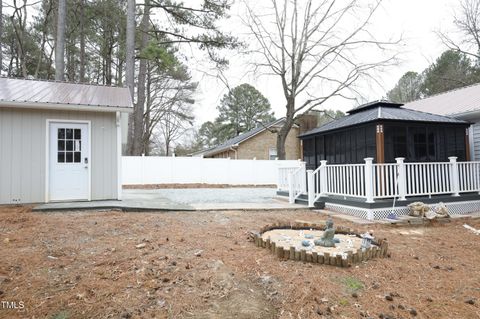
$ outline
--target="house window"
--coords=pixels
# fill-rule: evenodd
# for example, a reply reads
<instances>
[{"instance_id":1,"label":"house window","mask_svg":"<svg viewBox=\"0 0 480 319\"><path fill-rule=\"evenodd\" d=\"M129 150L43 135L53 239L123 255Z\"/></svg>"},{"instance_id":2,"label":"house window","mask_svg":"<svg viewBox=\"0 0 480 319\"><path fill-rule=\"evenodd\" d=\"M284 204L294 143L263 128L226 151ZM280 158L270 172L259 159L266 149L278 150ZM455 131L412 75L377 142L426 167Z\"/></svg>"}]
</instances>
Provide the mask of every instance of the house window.
<instances>
[{"instance_id":1,"label":"house window","mask_svg":"<svg viewBox=\"0 0 480 319\"><path fill-rule=\"evenodd\" d=\"M269 148L269 160L276 160L277 158L277 149L275 148Z\"/></svg>"}]
</instances>

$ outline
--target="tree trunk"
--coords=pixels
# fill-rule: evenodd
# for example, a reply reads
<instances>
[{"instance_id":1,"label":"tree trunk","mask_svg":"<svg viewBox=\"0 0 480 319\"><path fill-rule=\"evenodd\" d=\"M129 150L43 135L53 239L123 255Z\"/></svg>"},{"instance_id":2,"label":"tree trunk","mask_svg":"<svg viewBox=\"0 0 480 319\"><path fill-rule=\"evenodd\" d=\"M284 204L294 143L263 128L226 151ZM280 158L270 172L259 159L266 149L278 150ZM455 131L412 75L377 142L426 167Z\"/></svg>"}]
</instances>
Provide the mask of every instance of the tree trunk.
<instances>
[{"instance_id":1,"label":"tree trunk","mask_svg":"<svg viewBox=\"0 0 480 319\"><path fill-rule=\"evenodd\" d=\"M75 48L75 44L69 42L67 46L66 52L67 54L67 73L68 81L70 82L74 82L75 80L75 69L76 71L75 62L75 54L74 50Z\"/></svg>"},{"instance_id":2,"label":"tree trunk","mask_svg":"<svg viewBox=\"0 0 480 319\"><path fill-rule=\"evenodd\" d=\"M280 129L277 134L277 156L279 160L286 160L286 153L285 146L286 140L291 129L294 123L294 116L295 104L294 99L288 97L287 102L287 111L284 125Z\"/></svg>"},{"instance_id":3,"label":"tree trunk","mask_svg":"<svg viewBox=\"0 0 480 319\"><path fill-rule=\"evenodd\" d=\"M151 135L150 137L151 127L151 70L152 72L151 67L149 63L147 65L146 92L146 110L144 120L144 128L145 126L144 135L144 147L143 145L145 155L148 156L150 155L150 141Z\"/></svg>"},{"instance_id":4,"label":"tree trunk","mask_svg":"<svg viewBox=\"0 0 480 319\"><path fill-rule=\"evenodd\" d=\"M126 81L126 86L129 88L132 100L134 103L134 84L135 62L135 0L127 0L127 15L126 38L126 75L125 73ZM127 154L133 155L134 127L134 118L133 113L129 115L128 127Z\"/></svg>"},{"instance_id":5,"label":"tree trunk","mask_svg":"<svg viewBox=\"0 0 480 319\"><path fill-rule=\"evenodd\" d=\"M144 138L143 134L144 130L144 110L146 97L145 86L146 82L147 60L141 57L139 67L138 84L137 101L136 106L134 112L134 132L133 149L134 155L141 155L143 150L143 144ZM140 48L141 50L146 47L149 39L148 32L149 21L150 1L146 0L145 2L144 11L141 24L142 36Z\"/></svg>"},{"instance_id":6,"label":"tree trunk","mask_svg":"<svg viewBox=\"0 0 480 319\"><path fill-rule=\"evenodd\" d=\"M108 43L105 60L105 80L107 85L111 85L112 83L112 58L113 60L112 54L112 50L111 43ZM112 40L108 37L108 41Z\"/></svg>"},{"instance_id":7,"label":"tree trunk","mask_svg":"<svg viewBox=\"0 0 480 319\"><path fill-rule=\"evenodd\" d=\"M81 0L80 7L80 57L80 62L79 79L80 83L84 83L85 81L85 62L86 64L85 57L85 12L84 8L86 4L85 5L85 0Z\"/></svg>"},{"instance_id":8,"label":"tree trunk","mask_svg":"<svg viewBox=\"0 0 480 319\"><path fill-rule=\"evenodd\" d=\"M66 10L66 0L59 0L58 4L57 25L56 41L55 54L55 81L64 81L64 59L65 37Z\"/></svg>"}]
</instances>

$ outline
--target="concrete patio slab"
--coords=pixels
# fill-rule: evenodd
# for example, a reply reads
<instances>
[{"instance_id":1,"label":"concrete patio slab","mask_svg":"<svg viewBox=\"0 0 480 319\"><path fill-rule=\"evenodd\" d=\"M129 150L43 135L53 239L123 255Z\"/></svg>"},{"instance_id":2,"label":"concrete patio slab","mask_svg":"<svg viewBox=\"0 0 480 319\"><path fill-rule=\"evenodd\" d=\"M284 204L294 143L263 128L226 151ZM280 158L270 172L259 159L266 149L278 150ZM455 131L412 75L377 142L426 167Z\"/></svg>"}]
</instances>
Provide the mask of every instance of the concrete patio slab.
<instances>
[{"instance_id":1,"label":"concrete patio slab","mask_svg":"<svg viewBox=\"0 0 480 319\"><path fill-rule=\"evenodd\" d=\"M275 198L275 196L269 197L270 193L274 194L275 190L256 190L256 192L251 192L247 189L223 189L216 193L211 189L178 190L174 191L170 190L149 190L129 189L123 191L123 200L118 200L71 202L61 202L41 204L33 208L33 211L56 211L79 210L95 210L116 209L124 211L198 211L221 210L271 210L306 209L304 205L292 204ZM250 193L250 197L246 195Z\"/></svg>"},{"instance_id":2,"label":"concrete patio slab","mask_svg":"<svg viewBox=\"0 0 480 319\"><path fill-rule=\"evenodd\" d=\"M50 203L39 205L33 208L33 211L55 211L78 210L93 210L116 209L124 211L194 211L196 208L184 204L172 202L167 200L163 201L159 200L136 200L127 199L119 201L114 200L108 201L73 202L64 202Z\"/></svg>"},{"instance_id":3,"label":"concrete patio slab","mask_svg":"<svg viewBox=\"0 0 480 319\"><path fill-rule=\"evenodd\" d=\"M283 202L276 203L204 203L190 204L194 209L198 211L231 210L282 210L303 209L307 209L307 207L303 205L295 204L291 204Z\"/></svg>"}]
</instances>

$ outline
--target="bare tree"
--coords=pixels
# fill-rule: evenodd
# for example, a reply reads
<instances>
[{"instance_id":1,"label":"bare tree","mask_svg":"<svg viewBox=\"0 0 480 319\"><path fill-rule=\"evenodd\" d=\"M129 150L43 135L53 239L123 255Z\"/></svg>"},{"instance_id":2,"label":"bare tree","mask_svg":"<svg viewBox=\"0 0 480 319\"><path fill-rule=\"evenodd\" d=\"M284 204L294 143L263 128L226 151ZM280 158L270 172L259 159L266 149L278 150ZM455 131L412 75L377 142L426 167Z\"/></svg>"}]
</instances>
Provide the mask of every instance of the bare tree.
<instances>
[{"instance_id":1,"label":"bare tree","mask_svg":"<svg viewBox=\"0 0 480 319\"><path fill-rule=\"evenodd\" d=\"M437 31L437 34L442 41L449 49L461 52L465 54L473 57L476 59L480 59L480 1L476 0L460 0L460 10L458 13L454 13L454 20L453 22L457 32L458 36L461 40L455 40L451 34L441 31Z\"/></svg>"},{"instance_id":2,"label":"bare tree","mask_svg":"<svg viewBox=\"0 0 480 319\"><path fill-rule=\"evenodd\" d=\"M170 126L174 123L180 122L180 124L193 121L190 105L194 103L193 95L199 83L190 81L190 76L181 69L177 72L164 72L161 67L150 62L147 73L146 100L146 107L144 121L144 154L149 156L151 144L155 137L155 132L158 127L166 123ZM168 127L162 135L166 136L164 143L170 145L173 128Z\"/></svg>"},{"instance_id":3,"label":"bare tree","mask_svg":"<svg viewBox=\"0 0 480 319\"><path fill-rule=\"evenodd\" d=\"M160 131L162 135L165 148L165 155L167 156L171 155L172 144L180 138L186 131L192 127L194 118L192 114L191 106L185 103L179 102L173 105L171 109L162 116L160 123Z\"/></svg>"},{"instance_id":4,"label":"bare tree","mask_svg":"<svg viewBox=\"0 0 480 319\"><path fill-rule=\"evenodd\" d=\"M55 58L55 80L60 81L64 81L64 56L65 40L66 18L66 0L58 0L57 27L56 37Z\"/></svg>"},{"instance_id":5,"label":"bare tree","mask_svg":"<svg viewBox=\"0 0 480 319\"><path fill-rule=\"evenodd\" d=\"M244 21L257 45L250 53L255 56L251 59L255 72L260 72L277 77L281 82L286 103L285 123L277 132L277 152L279 159L285 159L285 141L294 123L297 114L305 112L324 103L334 97L351 97L346 94L357 93L355 85L358 81L370 79L376 81L371 72L395 62L395 54L389 52L388 48L399 41L377 41L368 30L368 24L382 0L376 0L369 6L362 5L365 1L355 0L342 1L328 0L320 1L310 0L306 1L288 0L279 1L270 0L271 7L255 10L247 4L247 17ZM370 54L362 60L358 55L360 50L370 50ZM376 56L379 50L383 52L382 57Z\"/></svg>"},{"instance_id":6,"label":"bare tree","mask_svg":"<svg viewBox=\"0 0 480 319\"><path fill-rule=\"evenodd\" d=\"M13 12L10 18L15 34L16 46L15 44L17 64L20 64L21 73L24 78L28 76L27 68L25 48L25 35L27 24L26 25L27 15L27 1L23 0L23 4L19 6L16 0L13 0Z\"/></svg>"}]
</instances>

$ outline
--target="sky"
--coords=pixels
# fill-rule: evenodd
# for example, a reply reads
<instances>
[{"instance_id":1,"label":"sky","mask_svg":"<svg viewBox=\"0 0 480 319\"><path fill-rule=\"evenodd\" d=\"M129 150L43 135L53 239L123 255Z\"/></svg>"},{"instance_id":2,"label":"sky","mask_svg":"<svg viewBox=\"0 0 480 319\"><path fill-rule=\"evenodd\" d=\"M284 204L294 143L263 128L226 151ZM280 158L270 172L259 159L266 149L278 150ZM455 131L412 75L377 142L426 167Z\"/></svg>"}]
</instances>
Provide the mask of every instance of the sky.
<instances>
[{"instance_id":1,"label":"sky","mask_svg":"<svg viewBox=\"0 0 480 319\"><path fill-rule=\"evenodd\" d=\"M451 31L453 27L453 14L458 8L459 0L384 0L382 6L371 21L370 29L377 39L395 38L401 35L403 41L398 47L400 62L378 74L378 81L381 85L366 85L361 88L363 101L378 100L385 96L386 92L393 87L401 76L408 71L421 72L439 56L446 48L435 34L435 30ZM233 87L246 82L252 84L264 95L268 98L277 117L283 116L285 112L285 101L279 81L276 77L253 75L245 71L248 67L249 57L230 52L226 55L230 61L229 68L223 73L228 80L229 86ZM222 97L228 91L223 83L212 76L206 75L205 68L197 68L192 66L192 78L200 83L196 98L196 102L194 106L197 126L208 120L213 120L218 114L216 108ZM229 20L219 23L224 29L240 35L246 30L240 19L242 13L241 4L236 3L232 8ZM343 99L336 99L326 103L323 107L337 110L346 111L358 105L354 101Z\"/></svg>"}]
</instances>

